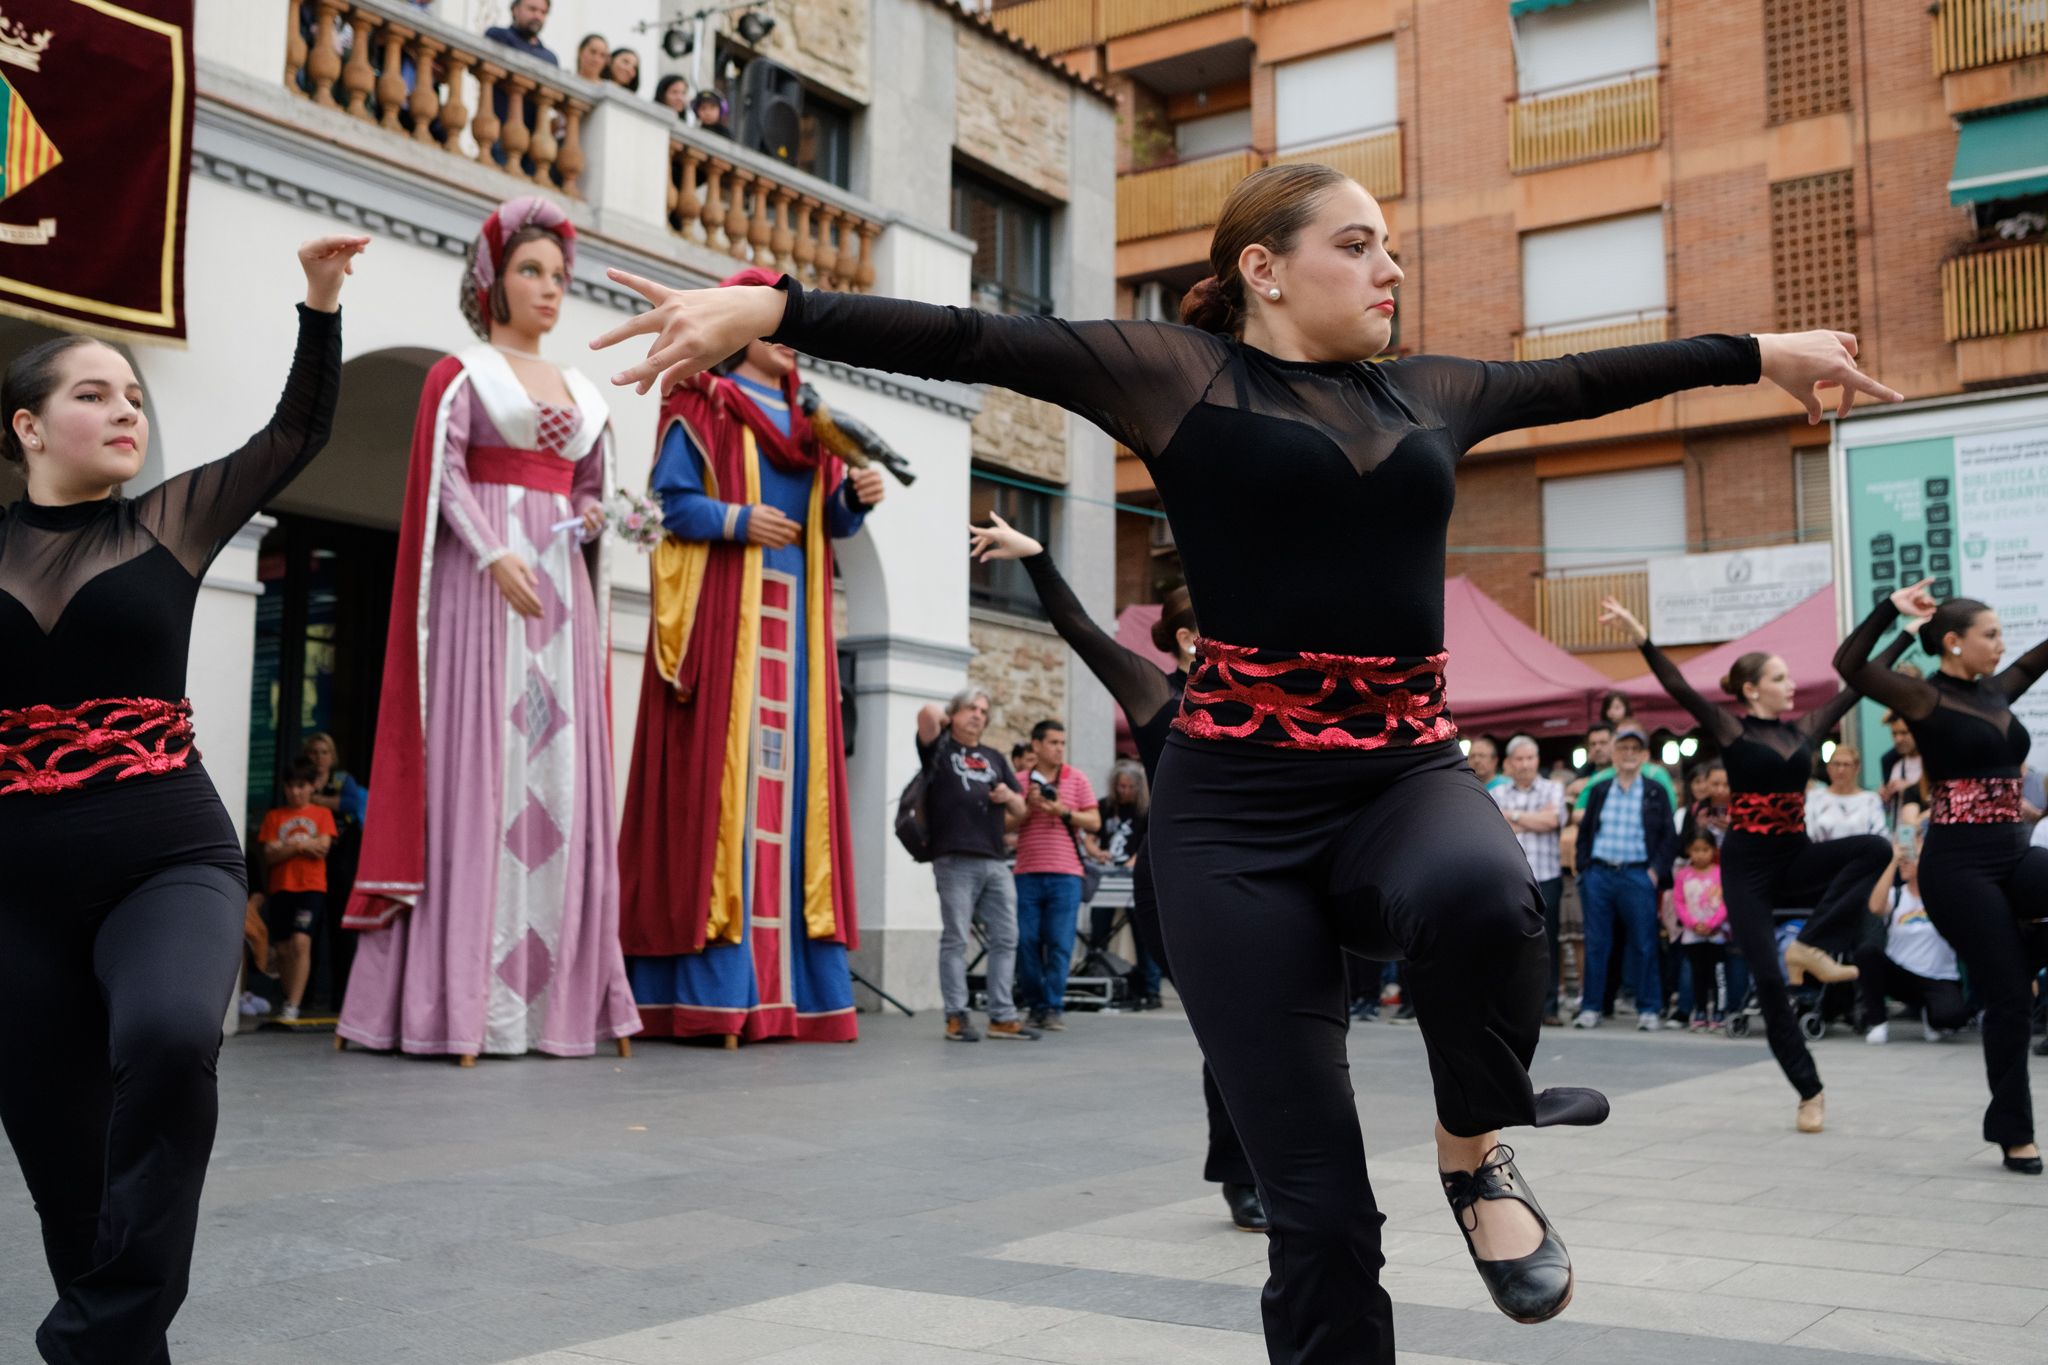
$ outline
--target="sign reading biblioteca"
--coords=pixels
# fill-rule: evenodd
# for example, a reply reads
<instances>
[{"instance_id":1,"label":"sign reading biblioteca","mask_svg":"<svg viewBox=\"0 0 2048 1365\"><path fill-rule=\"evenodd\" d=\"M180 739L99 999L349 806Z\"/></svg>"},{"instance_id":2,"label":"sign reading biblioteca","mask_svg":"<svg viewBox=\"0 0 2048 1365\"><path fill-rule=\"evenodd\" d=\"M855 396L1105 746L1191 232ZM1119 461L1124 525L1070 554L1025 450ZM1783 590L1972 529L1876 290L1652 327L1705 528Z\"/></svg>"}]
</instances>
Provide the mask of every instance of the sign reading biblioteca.
<instances>
[{"instance_id":1,"label":"sign reading biblioteca","mask_svg":"<svg viewBox=\"0 0 2048 1365\"><path fill-rule=\"evenodd\" d=\"M191 36L194 0L0 0L0 313L127 340L184 340L183 226L186 207L194 94Z\"/></svg>"}]
</instances>

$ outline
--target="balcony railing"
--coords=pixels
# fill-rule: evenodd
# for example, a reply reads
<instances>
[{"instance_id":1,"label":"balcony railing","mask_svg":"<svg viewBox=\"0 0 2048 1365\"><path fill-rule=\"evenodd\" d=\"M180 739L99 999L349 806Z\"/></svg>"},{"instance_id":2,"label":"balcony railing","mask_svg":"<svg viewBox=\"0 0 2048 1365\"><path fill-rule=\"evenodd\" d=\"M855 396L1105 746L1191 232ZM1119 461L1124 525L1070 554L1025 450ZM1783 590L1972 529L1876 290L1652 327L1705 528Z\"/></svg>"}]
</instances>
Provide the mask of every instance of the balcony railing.
<instances>
[{"instance_id":1,"label":"balcony railing","mask_svg":"<svg viewBox=\"0 0 2048 1365\"><path fill-rule=\"evenodd\" d=\"M1218 11L1244 8L1244 0L1101 0L1101 31L1104 41Z\"/></svg>"},{"instance_id":2,"label":"balcony railing","mask_svg":"<svg viewBox=\"0 0 2048 1365\"><path fill-rule=\"evenodd\" d=\"M1935 74L1942 75L2011 60L2048 55L2048 0L1942 0L1932 22L1932 45Z\"/></svg>"},{"instance_id":3,"label":"balcony railing","mask_svg":"<svg viewBox=\"0 0 2048 1365\"><path fill-rule=\"evenodd\" d=\"M996 9L989 17L994 24L1045 53L1059 53L1092 46L1100 41L1097 0L1025 0L1021 3Z\"/></svg>"},{"instance_id":4,"label":"balcony railing","mask_svg":"<svg viewBox=\"0 0 2048 1365\"><path fill-rule=\"evenodd\" d=\"M1515 339L1515 360L1552 359L1570 354L1605 348L1650 343L1668 339L1670 322L1668 314L1660 312L1630 320L1581 326L1551 328L1517 335Z\"/></svg>"},{"instance_id":5,"label":"balcony railing","mask_svg":"<svg viewBox=\"0 0 2048 1365\"><path fill-rule=\"evenodd\" d=\"M875 281L872 246L883 225L833 201L801 182L810 178L766 168L759 159L715 155L711 150L676 137L671 140L668 195L670 230L684 239L828 289L866 292Z\"/></svg>"},{"instance_id":6,"label":"balcony railing","mask_svg":"<svg viewBox=\"0 0 2048 1365\"><path fill-rule=\"evenodd\" d=\"M2002 336L2018 332L2048 329L2048 242L2037 242L1968 254L1947 260L1942 267L1944 331L1949 341Z\"/></svg>"},{"instance_id":7,"label":"balcony railing","mask_svg":"<svg viewBox=\"0 0 2048 1365\"><path fill-rule=\"evenodd\" d=\"M1551 94L1531 94L1510 104L1511 169L1519 172L1610 156L1655 146L1661 141L1658 72L1649 71L1609 84Z\"/></svg>"},{"instance_id":8,"label":"balcony railing","mask_svg":"<svg viewBox=\"0 0 2048 1365\"><path fill-rule=\"evenodd\" d=\"M456 156L496 166L525 180L581 198L580 177L585 165L581 123L594 107L589 85L508 48L435 21L411 6L374 0L287 0L286 87L314 102ZM502 121L496 107L498 94L505 95Z\"/></svg>"},{"instance_id":9,"label":"balcony railing","mask_svg":"<svg viewBox=\"0 0 2048 1365\"><path fill-rule=\"evenodd\" d=\"M1370 193L1379 198L1397 198L1403 191L1402 129L1395 126L1340 143L1274 155L1271 164L1317 162L1328 165L1355 180Z\"/></svg>"},{"instance_id":10,"label":"balcony railing","mask_svg":"<svg viewBox=\"0 0 2048 1365\"><path fill-rule=\"evenodd\" d=\"M1117 240L1123 242L1210 226L1216 222L1223 202L1239 181L1262 164L1259 154L1249 148L1194 161L1119 177L1117 184L1116 226Z\"/></svg>"},{"instance_id":11,"label":"balcony railing","mask_svg":"<svg viewBox=\"0 0 2048 1365\"><path fill-rule=\"evenodd\" d=\"M1537 580L1536 606L1537 630L1562 648L1588 650L1626 647L1631 641L1619 628L1600 624L1601 600L1612 595L1640 619L1649 614L1648 568L1616 568L1603 571L1555 571Z\"/></svg>"}]
</instances>

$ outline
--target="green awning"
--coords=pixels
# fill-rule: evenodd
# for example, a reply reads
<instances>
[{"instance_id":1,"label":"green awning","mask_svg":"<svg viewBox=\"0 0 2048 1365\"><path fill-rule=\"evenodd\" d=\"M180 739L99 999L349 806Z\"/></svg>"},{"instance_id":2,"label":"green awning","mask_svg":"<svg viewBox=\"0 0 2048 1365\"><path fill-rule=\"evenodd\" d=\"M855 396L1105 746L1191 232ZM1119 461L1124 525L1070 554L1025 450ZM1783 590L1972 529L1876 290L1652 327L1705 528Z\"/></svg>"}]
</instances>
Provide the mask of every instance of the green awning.
<instances>
[{"instance_id":1,"label":"green awning","mask_svg":"<svg viewBox=\"0 0 2048 1365\"><path fill-rule=\"evenodd\" d=\"M1574 0L1511 0L1510 7L1511 18L1517 18L1523 15L1571 4Z\"/></svg>"},{"instance_id":2,"label":"green awning","mask_svg":"<svg viewBox=\"0 0 2048 1365\"><path fill-rule=\"evenodd\" d=\"M1961 123L1952 175L1948 186L1952 206L2048 192L2048 104L2026 109L1972 119Z\"/></svg>"}]
</instances>

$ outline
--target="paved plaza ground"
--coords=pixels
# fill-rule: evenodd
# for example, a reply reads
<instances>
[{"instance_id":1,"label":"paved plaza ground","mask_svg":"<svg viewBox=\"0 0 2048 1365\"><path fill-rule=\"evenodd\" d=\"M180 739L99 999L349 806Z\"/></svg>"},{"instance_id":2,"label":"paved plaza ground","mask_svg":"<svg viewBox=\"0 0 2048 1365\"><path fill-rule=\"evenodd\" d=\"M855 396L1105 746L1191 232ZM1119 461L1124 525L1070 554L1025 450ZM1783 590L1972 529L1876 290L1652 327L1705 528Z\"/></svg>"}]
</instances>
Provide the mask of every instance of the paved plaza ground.
<instances>
[{"instance_id":1,"label":"paved plaza ground","mask_svg":"<svg viewBox=\"0 0 2048 1365\"><path fill-rule=\"evenodd\" d=\"M1073 1018L1069 1031L1036 1044L942 1045L937 1018L866 1017L858 1046L759 1046L732 1053L647 1042L633 1059L483 1061L477 1068L331 1051L327 1037L245 1036L229 1040L221 1062L223 1114L190 1297L171 1334L178 1365L1014 1365L1018 1362L1256 1365L1264 1239L1233 1230L1199 1171L1204 1132L1196 1052L1184 1019L1170 1013ZM1884 1049L1839 1031L1818 1049L1831 1101L1826 1135L1795 1134L1792 1096L1757 1039L1545 1031L1538 1080L1600 1085L1617 1103L1604 1128L1522 1133L1520 1160L1573 1250L1580 1286L1563 1319L1518 1327L1492 1310L1432 1178L1426 1065L1412 1025L1357 1026L1350 1051L1376 1186L1389 1217L1386 1281L1396 1303L1404 1361L1847 1365L1869 1361L2048 1362L2048 1180L2008 1176L1976 1135L1983 1076L1975 1043L1923 1044L1914 1026ZM29 1206L10 1165L0 1178L0 1361L22 1362L49 1293Z\"/></svg>"}]
</instances>

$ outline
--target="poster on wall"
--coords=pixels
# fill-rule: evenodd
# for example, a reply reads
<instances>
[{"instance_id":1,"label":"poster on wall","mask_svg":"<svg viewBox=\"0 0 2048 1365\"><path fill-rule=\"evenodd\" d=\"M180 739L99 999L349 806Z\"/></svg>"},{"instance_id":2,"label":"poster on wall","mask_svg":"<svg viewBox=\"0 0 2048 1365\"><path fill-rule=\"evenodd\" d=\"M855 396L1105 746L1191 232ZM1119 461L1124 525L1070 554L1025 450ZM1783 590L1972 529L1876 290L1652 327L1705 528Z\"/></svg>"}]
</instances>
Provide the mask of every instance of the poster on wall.
<instances>
[{"instance_id":1,"label":"poster on wall","mask_svg":"<svg viewBox=\"0 0 2048 1365\"><path fill-rule=\"evenodd\" d=\"M1760 627L1811 597L1833 580L1833 550L1826 542L1650 559L1648 564L1649 624L1655 638L1663 645L1728 641Z\"/></svg>"},{"instance_id":2,"label":"poster on wall","mask_svg":"<svg viewBox=\"0 0 2048 1365\"><path fill-rule=\"evenodd\" d=\"M0 0L0 272L0 313L124 340L184 340L183 243L193 113L192 0Z\"/></svg>"},{"instance_id":3,"label":"poster on wall","mask_svg":"<svg viewBox=\"0 0 2048 1365\"><path fill-rule=\"evenodd\" d=\"M1838 504L1846 513L1839 550L1846 574L1844 632L1893 591L1928 577L1935 597L1967 596L1985 601L2000 613L2009 661L2048 634L2048 393L2004 399L1943 405L1842 423L1834 439ZM1882 728L1882 708L1867 702L1860 708L1866 780L1875 785L1878 757L1890 743ZM2015 705L2015 713L2035 735L2048 735L2048 687L2037 686ZM1916 649L1907 657L1929 670L1936 662Z\"/></svg>"}]
</instances>

